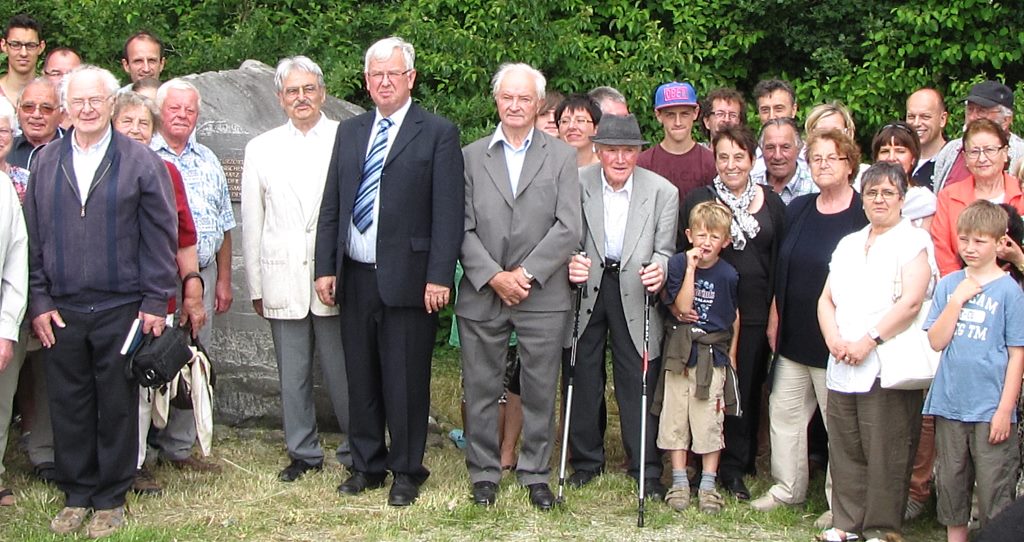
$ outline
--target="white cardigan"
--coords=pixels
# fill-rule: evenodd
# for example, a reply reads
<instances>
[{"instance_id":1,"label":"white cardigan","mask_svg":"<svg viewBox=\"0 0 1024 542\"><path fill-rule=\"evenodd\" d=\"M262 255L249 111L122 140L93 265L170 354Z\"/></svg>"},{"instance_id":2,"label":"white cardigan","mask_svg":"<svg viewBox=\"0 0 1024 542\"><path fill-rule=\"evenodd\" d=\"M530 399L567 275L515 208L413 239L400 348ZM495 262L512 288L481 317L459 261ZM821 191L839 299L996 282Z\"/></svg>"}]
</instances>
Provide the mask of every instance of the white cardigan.
<instances>
[{"instance_id":1,"label":"white cardigan","mask_svg":"<svg viewBox=\"0 0 1024 542\"><path fill-rule=\"evenodd\" d=\"M315 242L321 199L339 123L322 116L317 125L304 135L289 122L254 138L246 145L241 186L241 200L244 262L251 300L262 299L265 317L277 319L303 319L311 311L316 316L338 315L338 308L326 306L320 302L313 287Z\"/></svg>"},{"instance_id":2,"label":"white cardigan","mask_svg":"<svg viewBox=\"0 0 1024 542\"><path fill-rule=\"evenodd\" d=\"M28 286L28 244L26 227L21 205L11 180L5 173L0 172L0 281L0 338L8 339L17 342L19 337L19 329L26 310Z\"/></svg>"}]
</instances>

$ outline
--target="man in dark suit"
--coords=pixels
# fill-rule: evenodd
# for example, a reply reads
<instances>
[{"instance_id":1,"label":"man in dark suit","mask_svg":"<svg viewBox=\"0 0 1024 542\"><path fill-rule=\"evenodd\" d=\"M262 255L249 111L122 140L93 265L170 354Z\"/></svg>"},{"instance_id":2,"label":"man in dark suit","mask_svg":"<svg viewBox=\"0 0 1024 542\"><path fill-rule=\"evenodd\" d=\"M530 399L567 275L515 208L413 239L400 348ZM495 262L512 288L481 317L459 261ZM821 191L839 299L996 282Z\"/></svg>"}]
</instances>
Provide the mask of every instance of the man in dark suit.
<instances>
[{"instance_id":1,"label":"man in dark suit","mask_svg":"<svg viewBox=\"0 0 1024 542\"><path fill-rule=\"evenodd\" d=\"M415 77L413 46L395 36L375 42L365 54L365 83L377 108L340 124L329 169L320 213L315 252L315 290L324 304L341 306L341 330L349 382L350 434L354 473L338 487L339 493L352 495L383 486L388 470L395 476L387 502L393 506L412 505L429 473L423 464L428 419L431 358L439 311L448 303L458 251L463 235L464 181L458 129L446 119L430 114L410 100ZM390 451L385 444L385 426L391 439Z\"/></svg>"},{"instance_id":2,"label":"man in dark suit","mask_svg":"<svg viewBox=\"0 0 1024 542\"><path fill-rule=\"evenodd\" d=\"M460 284L456 310L461 341L466 409L467 464L473 485L473 502L493 506L501 470L498 437L498 406L510 332L516 330L521 360L521 382L524 419L522 447L517 466L518 483L529 487L531 503L543 510L551 508L554 498L547 483L554 428L554 410L562 334L570 301L566 264L581 238L580 190L574 149L533 127L544 96L545 76L526 64L506 64L494 76L493 93L501 122L494 134L468 145L463 152L466 163L465 237L460 255L465 274Z\"/></svg>"}]
</instances>

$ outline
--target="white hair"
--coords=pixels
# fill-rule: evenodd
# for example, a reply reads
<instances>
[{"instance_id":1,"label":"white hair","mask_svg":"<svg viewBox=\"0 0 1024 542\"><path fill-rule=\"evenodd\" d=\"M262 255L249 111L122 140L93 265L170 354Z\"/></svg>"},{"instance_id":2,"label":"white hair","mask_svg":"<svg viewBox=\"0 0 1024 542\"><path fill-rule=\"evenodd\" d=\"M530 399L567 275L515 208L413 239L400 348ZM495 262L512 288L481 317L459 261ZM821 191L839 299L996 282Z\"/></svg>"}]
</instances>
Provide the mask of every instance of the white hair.
<instances>
[{"instance_id":1,"label":"white hair","mask_svg":"<svg viewBox=\"0 0 1024 542\"><path fill-rule=\"evenodd\" d=\"M67 97L68 90L73 80L82 75L87 74L92 74L98 78L109 96L114 94L119 89L120 84L117 78L109 71L94 65L84 64L65 74L61 81L60 91L60 101L66 110L70 109Z\"/></svg>"},{"instance_id":2,"label":"white hair","mask_svg":"<svg viewBox=\"0 0 1024 542\"><path fill-rule=\"evenodd\" d=\"M313 74L317 79L318 84L322 89L325 85L323 73L319 65L314 62L306 56L299 55L285 58L277 64L274 80L276 91L279 93L283 92L284 80L294 71L299 71Z\"/></svg>"},{"instance_id":3,"label":"white hair","mask_svg":"<svg viewBox=\"0 0 1024 542\"><path fill-rule=\"evenodd\" d=\"M505 63L500 66L499 69L492 78L492 96L496 98L505 76L514 71L521 71L525 72L533 77L536 89L537 99L542 102L545 100L546 95L545 91L546 83L546 79L540 71L533 67L525 63Z\"/></svg>"},{"instance_id":4,"label":"white hair","mask_svg":"<svg viewBox=\"0 0 1024 542\"><path fill-rule=\"evenodd\" d=\"M174 78L161 85L157 91L156 98L157 107L161 109L167 94L169 90L190 91L195 94L197 103L197 110L201 110L202 106L202 100L200 91L195 85L181 78Z\"/></svg>"},{"instance_id":5,"label":"white hair","mask_svg":"<svg viewBox=\"0 0 1024 542\"><path fill-rule=\"evenodd\" d=\"M393 55L395 48L399 50L403 57L406 70L414 70L415 54L414 46L397 36L392 36L380 40L371 45L365 54L364 65L364 72L369 72L369 67L371 60L375 60L379 62L385 61Z\"/></svg>"},{"instance_id":6,"label":"white hair","mask_svg":"<svg viewBox=\"0 0 1024 542\"><path fill-rule=\"evenodd\" d=\"M0 100L0 120L8 119L10 129L17 132L18 128L17 115L14 106L7 100Z\"/></svg>"}]
</instances>

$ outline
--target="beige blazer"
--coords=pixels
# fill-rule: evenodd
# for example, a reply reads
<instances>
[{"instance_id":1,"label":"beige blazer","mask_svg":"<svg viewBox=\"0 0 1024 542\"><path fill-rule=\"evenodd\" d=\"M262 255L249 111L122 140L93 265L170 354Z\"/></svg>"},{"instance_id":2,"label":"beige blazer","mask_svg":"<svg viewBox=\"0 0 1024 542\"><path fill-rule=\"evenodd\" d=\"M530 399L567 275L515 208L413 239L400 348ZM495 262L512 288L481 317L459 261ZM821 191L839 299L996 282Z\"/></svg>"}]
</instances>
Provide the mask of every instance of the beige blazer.
<instances>
[{"instance_id":1,"label":"beige blazer","mask_svg":"<svg viewBox=\"0 0 1024 542\"><path fill-rule=\"evenodd\" d=\"M620 266L620 296L631 338L639 355L643 350L643 324L645 289L640 281L639 270L644 263L654 262L660 264L667 278L667 263L674 252L679 203L678 189L665 178L651 171L638 167L634 171ZM582 300L579 333L585 330L600 290L605 254L605 238L603 188L600 164L594 164L580 169L580 176L584 231L580 245L592 262L586 288L587 296ZM659 356L663 329L662 315L657 306L652 306L650 312L650 336L649 353L651 358ZM565 346L570 346L573 325L571 313L567 325Z\"/></svg>"}]
</instances>

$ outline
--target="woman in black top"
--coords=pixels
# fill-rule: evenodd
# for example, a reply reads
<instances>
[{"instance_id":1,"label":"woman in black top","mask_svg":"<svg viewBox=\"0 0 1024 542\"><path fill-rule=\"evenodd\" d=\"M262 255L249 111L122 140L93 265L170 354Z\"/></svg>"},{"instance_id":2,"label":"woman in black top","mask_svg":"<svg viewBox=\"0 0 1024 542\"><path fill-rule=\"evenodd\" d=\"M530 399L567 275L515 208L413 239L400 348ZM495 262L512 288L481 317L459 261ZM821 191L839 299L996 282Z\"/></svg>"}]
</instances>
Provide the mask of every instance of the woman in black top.
<instances>
[{"instance_id":1,"label":"woman in black top","mask_svg":"<svg viewBox=\"0 0 1024 542\"><path fill-rule=\"evenodd\" d=\"M681 223L687 224L691 210L703 201L717 200L729 207L734 216L731 229L732 244L722 251L721 256L737 270L740 278L738 287L740 324L736 363L742 415L726 417L724 432L726 446L721 459L719 478L721 485L741 500L751 498L742 478L744 474L754 474L762 389L770 353L766 335L776 260L784 228L785 204L776 193L752 181L749 175L756 155L756 143L752 134L745 126L730 126L716 133L712 142L718 174L710 186L690 191L682 206Z\"/></svg>"},{"instance_id":2,"label":"woman in black top","mask_svg":"<svg viewBox=\"0 0 1024 542\"><path fill-rule=\"evenodd\" d=\"M769 412L772 454L772 474L776 483L766 494L750 504L759 511L768 511L784 504L799 504L805 500L809 476L807 461L807 426L817 407L826 413L825 369L829 353L821 334L817 318L817 302L829 271L828 265L833 251L841 238L868 225L859 197L851 186L858 170L860 150L848 135L834 129L810 136L807 154L813 180L821 192L795 198L786 209L786 237L780 246L775 279L775 298L767 335L779 357L773 369L773 386L769 401ZM826 497L831 495L831 478L826 475ZM822 519L830 527L830 511Z\"/></svg>"}]
</instances>

